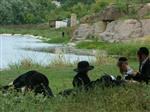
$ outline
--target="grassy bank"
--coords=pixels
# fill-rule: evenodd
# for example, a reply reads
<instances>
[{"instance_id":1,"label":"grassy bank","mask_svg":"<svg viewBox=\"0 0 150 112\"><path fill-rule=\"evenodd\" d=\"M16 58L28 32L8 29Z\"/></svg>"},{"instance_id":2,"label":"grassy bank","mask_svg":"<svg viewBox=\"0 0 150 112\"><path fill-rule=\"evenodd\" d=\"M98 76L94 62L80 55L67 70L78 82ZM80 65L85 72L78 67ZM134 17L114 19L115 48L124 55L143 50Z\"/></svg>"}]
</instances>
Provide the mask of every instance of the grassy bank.
<instances>
[{"instance_id":1,"label":"grassy bank","mask_svg":"<svg viewBox=\"0 0 150 112\"><path fill-rule=\"evenodd\" d=\"M141 85L137 84L129 84L129 85L124 88L125 87L107 88L103 89L100 87L98 87L94 90L88 93L82 92L75 96L63 97L57 96L54 98L50 99L44 98L40 95L35 97L32 93L30 93L24 96L24 95L17 93L13 92L6 95L5 96L0 93L0 111L3 112L17 112L15 111L22 112L78 112L113 112L128 112L126 111L133 112L146 112L150 111L150 97L149 93L150 89L150 86L149 86L142 84ZM38 64L27 63L25 64L22 63L21 65L11 65L9 69L1 71L0 72L0 85L4 85L9 83L10 82L20 74L21 74L29 70L37 70L43 73L48 77L50 84L50 86L55 94L57 95L59 91L61 91L67 88L72 88L72 79L75 74L76 73L72 71L76 66L77 65L63 64L52 64L48 66L45 67ZM111 63L104 63L100 62L102 63L92 64L95 65L95 69L91 71L90 70L89 77L93 80L94 80L98 78L106 72L107 73L116 75L119 74L115 62ZM131 66L137 70L138 66L137 62L133 61L130 62Z\"/></svg>"},{"instance_id":2,"label":"grassy bank","mask_svg":"<svg viewBox=\"0 0 150 112\"><path fill-rule=\"evenodd\" d=\"M4 26L0 26L0 34L4 33L13 34L28 34L36 36L41 36L43 37L43 41L50 43L67 43L70 39L70 32L69 28L59 29L57 29L49 28L48 24L41 24L39 25L12 25ZM65 34L64 38L63 36L62 38L62 32L66 33Z\"/></svg>"},{"instance_id":3,"label":"grassy bank","mask_svg":"<svg viewBox=\"0 0 150 112\"><path fill-rule=\"evenodd\" d=\"M110 43L106 42L93 40L93 41L88 42L84 41L77 44L76 47L80 49L93 49L104 50L108 52L108 54L113 55L121 55L129 57L135 57L136 55L136 53L139 48L144 46L150 49L150 36L142 38L139 39L136 39L128 41L114 43Z\"/></svg>"}]
</instances>

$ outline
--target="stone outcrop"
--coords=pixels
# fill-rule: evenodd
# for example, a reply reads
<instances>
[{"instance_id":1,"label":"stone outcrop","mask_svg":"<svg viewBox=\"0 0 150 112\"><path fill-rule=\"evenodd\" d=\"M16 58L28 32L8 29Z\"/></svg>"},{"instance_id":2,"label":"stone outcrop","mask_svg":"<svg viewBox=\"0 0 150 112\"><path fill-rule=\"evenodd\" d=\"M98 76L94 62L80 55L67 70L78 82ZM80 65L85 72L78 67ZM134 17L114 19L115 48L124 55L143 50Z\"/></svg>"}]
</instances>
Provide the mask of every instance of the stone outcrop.
<instances>
[{"instance_id":1,"label":"stone outcrop","mask_svg":"<svg viewBox=\"0 0 150 112\"><path fill-rule=\"evenodd\" d=\"M106 30L106 23L101 21L95 23L91 26L92 28L92 34L95 36L100 36L98 35Z\"/></svg>"},{"instance_id":2,"label":"stone outcrop","mask_svg":"<svg viewBox=\"0 0 150 112\"><path fill-rule=\"evenodd\" d=\"M100 21L98 22L97 22L93 24L80 24L78 28L74 31L73 36L73 40L83 40L89 38L91 38L91 36L97 36L95 37L99 36L100 33L104 32L106 28L106 24L104 22Z\"/></svg>"},{"instance_id":3,"label":"stone outcrop","mask_svg":"<svg viewBox=\"0 0 150 112\"><path fill-rule=\"evenodd\" d=\"M92 29L90 25L88 24L80 24L78 28L74 31L72 41L79 40L86 40L84 39L88 38L88 36L92 34Z\"/></svg>"},{"instance_id":4,"label":"stone outcrop","mask_svg":"<svg viewBox=\"0 0 150 112\"><path fill-rule=\"evenodd\" d=\"M93 24L80 24L78 28L74 31L73 36L73 40L83 40L87 39L91 37L97 37L105 41L112 42L116 42L126 40L137 38L143 37L149 35L150 35L150 19L144 19L139 21L134 19L129 19L125 20L119 20L113 21L107 24L107 27L105 23L105 22L100 21Z\"/></svg>"},{"instance_id":5,"label":"stone outcrop","mask_svg":"<svg viewBox=\"0 0 150 112\"><path fill-rule=\"evenodd\" d=\"M150 35L150 19L144 19L146 20L142 20L142 27L143 25L142 29L144 34L144 36L146 36Z\"/></svg>"},{"instance_id":6,"label":"stone outcrop","mask_svg":"<svg viewBox=\"0 0 150 112\"><path fill-rule=\"evenodd\" d=\"M148 3L142 7L138 12L138 14L140 17L144 17L146 14L150 13L150 3Z\"/></svg>"},{"instance_id":7,"label":"stone outcrop","mask_svg":"<svg viewBox=\"0 0 150 112\"><path fill-rule=\"evenodd\" d=\"M120 20L114 21L108 24L105 32L99 34L101 35L99 37L105 41L113 42L115 41L119 41L131 39L141 37L143 37L147 35L150 35L150 19L143 20L139 21L132 19L128 19L130 20Z\"/></svg>"},{"instance_id":8,"label":"stone outcrop","mask_svg":"<svg viewBox=\"0 0 150 112\"><path fill-rule=\"evenodd\" d=\"M141 19L144 18L149 12L150 14L150 3L148 3L144 5L143 4L139 4L135 6L129 5L129 11L130 12L131 12L130 10L133 10L133 8L138 9L137 12L138 16L140 20L133 19L119 20L119 18L125 16L126 14L121 11L116 5L112 5L114 4L108 6L104 9L98 13L90 15L88 15L80 19L81 24L76 28L73 34L73 40L82 40L87 39L93 37L97 37L102 40L112 42L126 40L142 37L149 35L150 35L150 19Z\"/></svg>"},{"instance_id":9,"label":"stone outcrop","mask_svg":"<svg viewBox=\"0 0 150 112\"><path fill-rule=\"evenodd\" d=\"M106 21L110 22L118 19L124 15L122 11L117 7L114 5L109 5L109 6L104 9L104 10L97 14L98 17L99 15L100 20L104 21L108 22Z\"/></svg>"},{"instance_id":10,"label":"stone outcrop","mask_svg":"<svg viewBox=\"0 0 150 112\"><path fill-rule=\"evenodd\" d=\"M119 8L114 5L110 5L103 10L98 13L92 15L88 15L82 18L81 18L80 22L83 23L93 23L99 21L110 22L118 19L124 15L125 14L121 11L120 10Z\"/></svg>"}]
</instances>

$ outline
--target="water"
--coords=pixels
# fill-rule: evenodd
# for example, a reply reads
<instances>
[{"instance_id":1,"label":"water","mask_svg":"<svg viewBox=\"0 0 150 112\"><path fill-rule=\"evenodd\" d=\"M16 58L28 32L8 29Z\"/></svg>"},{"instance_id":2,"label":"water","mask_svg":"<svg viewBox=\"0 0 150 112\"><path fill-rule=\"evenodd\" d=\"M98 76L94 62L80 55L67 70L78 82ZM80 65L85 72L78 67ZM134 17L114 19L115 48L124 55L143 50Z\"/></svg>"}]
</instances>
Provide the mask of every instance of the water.
<instances>
[{"instance_id":1,"label":"water","mask_svg":"<svg viewBox=\"0 0 150 112\"><path fill-rule=\"evenodd\" d=\"M0 69L1 69L9 67L10 64L17 64L21 62L21 60L27 59L31 59L33 62L42 64L43 65L47 65L57 58L60 55L52 53L48 53L33 51L24 50L24 49L29 48L37 48L54 47L62 47L62 45L60 44L51 44L43 43L41 40L34 38L31 36L13 35L15 36L9 35L0 35ZM77 61L86 60L88 61L93 59L95 57L90 56L86 56L71 54L64 54L63 57L67 62L71 62L72 63Z\"/></svg>"}]
</instances>

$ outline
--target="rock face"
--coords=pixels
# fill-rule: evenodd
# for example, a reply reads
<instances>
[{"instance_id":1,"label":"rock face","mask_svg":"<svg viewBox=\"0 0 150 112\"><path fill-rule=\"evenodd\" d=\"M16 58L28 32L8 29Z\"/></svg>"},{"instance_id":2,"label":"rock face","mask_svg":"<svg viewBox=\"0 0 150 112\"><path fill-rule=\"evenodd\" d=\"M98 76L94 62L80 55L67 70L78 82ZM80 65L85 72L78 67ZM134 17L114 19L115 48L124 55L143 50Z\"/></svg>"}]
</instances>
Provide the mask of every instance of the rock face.
<instances>
[{"instance_id":1,"label":"rock face","mask_svg":"<svg viewBox=\"0 0 150 112\"><path fill-rule=\"evenodd\" d=\"M80 22L83 23L93 23L99 21L110 22L118 19L124 15L124 13L120 11L121 10L114 5L110 5L103 10L98 13L92 15L88 15L82 18L81 18Z\"/></svg>"},{"instance_id":2,"label":"rock face","mask_svg":"<svg viewBox=\"0 0 150 112\"><path fill-rule=\"evenodd\" d=\"M92 34L95 36L100 36L98 35L106 30L106 25L108 25L104 22L100 21L95 23L92 25Z\"/></svg>"},{"instance_id":3,"label":"rock face","mask_svg":"<svg viewBox=\"0 0 150 112\"><path fill-rule=\"evenodd\" d=\"M109 5L111 6L106 7L104 10L97 14L98 17L99 15L99 18L103 21L108 21L108 22L116 20L124 15L122 11L114 5Z\"/></svg>"},{"instance_id":4,"label":"rock face","mask_svg":"<svg viewBox=\"0 0 150 112\"><path fill-rule=\"evenodd\" d=\"M120 20L114 21L108 24L105 32L101 33L100 32L100 37L105 41L113 42L116 41L120 41L130 39L141 37L145 36L146 35L150 35L150 19L138 21L133 19L128 19L130 20Z\"/></svg>"},{"instance_id":5,"label":"rock face","mask_svg":"<svg viewBox=\"0 0 150 112\"><path fill-rule=\"evenodd\" d=\"M74 31L73 36L73 41L76 40L83 40L87 38L91 33L92 35L92 29L90 25L88 24L80 24L80 26Z\"/></svg>"},{"instance_id":6,"label":"rock face","mask_svg":"<svg viewBox=\"0 0 150 112\"><path fill-rule=\"evenodd\" d=\"M74 31L73 36L73 40L83 40L91 37L92 36L99 36L100 33L104 32L106 28L106 24L104 22L100 21L96 23L95 23L91 25L92 24L80 24L80 26Z\"/></svg>"},{"instance_id":7,"label":"rock face","mask_svg":"<svg viewBox=\"0 0 150 112\"><path fill-rule=\"evenodd\" d=\"M141 17L143 17L150 12L150 3L149 3L145 5L138 11L138 15Z\"/></svg>"},{"instance_id":8,"label":"rock face","mask_svg":"<svg viewBox=\"0 0 150 112\"><path fill-rule=\"evenodd\" d=\"M144 19L146 20L142 20L143 30L142 28L144 35L145 36L150 35L150 19Z\"/></svg>"},{"instance_id":9,"label":"rock face","mask_svg":"<svg viewBox=\"0 0 150 112\"><path fill-rule=\"evenodd\" d=\"M72 27L77 25L77 15L75 14L71 14L71 21L70 26Z\"/></svg>"}]
</instances>

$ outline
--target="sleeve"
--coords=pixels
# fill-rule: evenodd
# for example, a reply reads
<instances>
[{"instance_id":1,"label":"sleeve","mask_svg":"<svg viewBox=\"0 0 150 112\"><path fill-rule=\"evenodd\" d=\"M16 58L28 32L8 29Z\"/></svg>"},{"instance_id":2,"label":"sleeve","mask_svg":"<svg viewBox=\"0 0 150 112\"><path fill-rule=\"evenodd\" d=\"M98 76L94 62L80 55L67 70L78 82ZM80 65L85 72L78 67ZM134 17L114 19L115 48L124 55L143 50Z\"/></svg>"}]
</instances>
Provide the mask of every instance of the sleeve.
<instances>
[{"instance_id":1,"label":"sleeve","mask_svg":"<svg viewBox=\"0 0 150 112\"><path fill-rule=\"evenodd\" d=\"M73 81L73 87L81 87L83 84L82 80L80 78L76 78L76 76Z\"/></svg>"}]
</instances>

